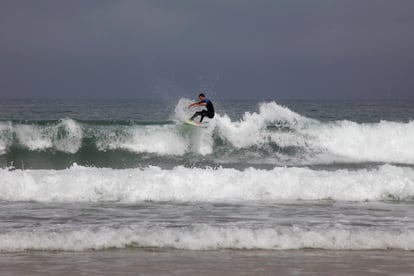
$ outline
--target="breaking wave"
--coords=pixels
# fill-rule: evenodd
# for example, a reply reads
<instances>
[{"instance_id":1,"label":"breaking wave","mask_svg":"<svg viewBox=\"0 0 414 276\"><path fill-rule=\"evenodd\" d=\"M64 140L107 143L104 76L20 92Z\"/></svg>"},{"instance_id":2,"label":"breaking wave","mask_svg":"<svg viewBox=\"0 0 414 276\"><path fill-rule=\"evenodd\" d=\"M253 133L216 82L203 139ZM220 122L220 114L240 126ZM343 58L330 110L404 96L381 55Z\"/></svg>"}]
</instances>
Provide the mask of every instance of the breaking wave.
<instances>
[{"instance_id":1,"label":"breaking wave","mask_svg":"<svg viewBox=\"0 0 414 276\"><path fill-rule=\"evenodd\" d=\"M52 155L59 153L73 162L80 159L71 159L71 156L82 154L82 159L91 165L95 165L91 155L99 155L99 159L105 159L105 153L114 152L136 155L165 157L200 156L217 164L236 162L242 160L252 164L259 163L278 165L298 165L366 162L383 163L414 164L414 145L411 140L414 135L414 122L402 122L382 121L375 123L359 123L345 120L324 122L302 116L275 102L261 103L258 112L247 112L238 120L233 120L226 114L217 114L215 118L209 121L206 129L196 129L181 122L190 115L187 107L189 101L181 98L168 122L99 121L79 121L69 118L47 122L30 121L20 122L0 122L0 157L5 155L10 162L18 151L23 160L28 159L31 155L41 153Z\"/></svg>"},{"instance_id":2,"label":"breaking wave","mask_svg":"<svg viewBox=\"0 0 414 276\"><path fill-rule=\"evenodd\" d=\"M117 229L106 227L95 229L86 229L70 231L36 232L26 232L22 231L0 234L0 251L45 250L68 250L72 251L95 250L132 247L139 248L168 248L197 250L242 249L279 250L302 249L361 250L374 250L391 249L414 250L414 232L410 230L364 229L356 227L347 229L340 227L316 228L289 227L261 228L257 229L234 227L217 227L204 224L199 224L194 226L182 227L139 227L133 226Z\"/></svg>"},{"instance_id":3,"label":"breaking wave","mask_svg":"<svg viewBox=\"0 0 414 276\"><path fill-rule=\"evenodd\" d=\"M14 170L0 169L0 200L9 201L68 202L108 202L112 201L129 202L155 201L162 202L166 201L179 202L209 202L266 201L277 202L304 200L316 200L331 199L341 201L373 201L384 200L411 201L414 197L414 169L389 165L383 165L375 169L349 170L345 169L332 171L326 170L313 170L309 168L285 167L278 167L271 170L264 170L252 168L241 170L223 168L211 169L176 167L170 170L166 170L159 167L152 167L137 169L119 169L82 167L76 166L63 170Z\"/></svg>"}]
</instances>

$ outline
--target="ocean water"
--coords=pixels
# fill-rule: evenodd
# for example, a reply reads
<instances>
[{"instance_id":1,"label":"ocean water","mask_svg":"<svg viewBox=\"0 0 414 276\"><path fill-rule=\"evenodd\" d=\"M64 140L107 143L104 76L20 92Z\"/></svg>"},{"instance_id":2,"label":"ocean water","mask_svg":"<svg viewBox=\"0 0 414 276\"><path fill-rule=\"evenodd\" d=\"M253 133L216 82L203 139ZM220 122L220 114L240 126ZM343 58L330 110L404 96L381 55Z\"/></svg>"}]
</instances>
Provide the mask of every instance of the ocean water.
<instances>
[{"instance_id":1,"label":"ocean water","mask_svg":"<svg viewBox=\"0 0 414 276\"><path fill-rule=\"evenodd\" d=\"M183 98L175 101L146 101L0 100L0 252L85 252L115 249L175 249L192 251L249 250L281 251L309 249L345 251L350 250L414 250L414 102L396 101L335 101L214 101L217 114L213 120L207 120L205 129L182 124L194 111L186 107L192 100Z\"/></svg>"}]
</instances>

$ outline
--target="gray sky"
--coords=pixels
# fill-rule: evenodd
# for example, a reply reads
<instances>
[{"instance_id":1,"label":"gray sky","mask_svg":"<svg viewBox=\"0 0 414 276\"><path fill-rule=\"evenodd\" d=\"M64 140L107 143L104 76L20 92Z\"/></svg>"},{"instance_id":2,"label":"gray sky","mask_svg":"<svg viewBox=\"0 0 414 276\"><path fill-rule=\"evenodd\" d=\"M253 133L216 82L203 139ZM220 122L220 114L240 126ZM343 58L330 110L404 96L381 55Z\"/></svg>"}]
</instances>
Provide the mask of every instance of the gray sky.
<instances>
[{"instance_id":1,"label":"gray sky","mask_svg":"<svg viewBox=\"0 0 414 276\"><path fill-rule=\"evenodd\" d=\"M264 1L234 0L184 1L133 0L129 1L85 0L0 0L0 98L175 98L181 96L194 96L201 88L213 98L288 99L414 99L414 0L272 0Z\"/></svg>"}]
</instances>

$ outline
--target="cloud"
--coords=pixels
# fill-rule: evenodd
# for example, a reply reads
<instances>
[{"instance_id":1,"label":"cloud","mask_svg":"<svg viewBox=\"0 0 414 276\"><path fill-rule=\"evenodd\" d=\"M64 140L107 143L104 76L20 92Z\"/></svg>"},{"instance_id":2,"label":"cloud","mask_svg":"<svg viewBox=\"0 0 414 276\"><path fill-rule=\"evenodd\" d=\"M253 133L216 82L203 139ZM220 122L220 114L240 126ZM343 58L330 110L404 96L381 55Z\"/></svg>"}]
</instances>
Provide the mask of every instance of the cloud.
<instances>
[{"instance_id":1,"label":"cloud","mask_svg":"<svg viewBox=\"0 0 414 276\"><path fill-rule=\"evenodd\" d=\"M50 96L45 91L55 91L55 96L67 96L70 90L78 96L85 95L86 90L93 96L151 97L155 89L160 90L163 85L177 91L185 91L207 85L205 79L210 79L211 85L229 95L235 94L249 97L256 86L255 95L263 97L325 97L333 91L341 91L340 97L352 97L384 90L395 85L396 93L404 96L413 87L408 74L414 67L412 52L414 44L412 29L414 18L410 14L414 7L414 2L401 0L397 2L383 0L369 1L249 1L245 0L211 1L80 1L19 1L4 0L0 5L0 57L3 61L0 65L0 88L3 93L42 96Z\"/></svg>"}]
</instances>

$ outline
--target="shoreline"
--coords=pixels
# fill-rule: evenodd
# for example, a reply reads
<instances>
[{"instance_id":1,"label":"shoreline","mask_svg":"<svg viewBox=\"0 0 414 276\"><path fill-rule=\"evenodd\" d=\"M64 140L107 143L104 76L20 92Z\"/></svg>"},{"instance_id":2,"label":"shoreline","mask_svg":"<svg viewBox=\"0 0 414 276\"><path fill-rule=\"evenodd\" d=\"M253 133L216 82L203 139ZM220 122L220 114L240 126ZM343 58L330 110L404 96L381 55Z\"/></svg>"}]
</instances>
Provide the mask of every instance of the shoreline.
<instances>
[{"instance_id":1,"label":"shoreline","mask_svg":"<svg viewBox=\"0 0 414 276\"><path fill-rule=\"evenodd\" d=\"M42 251L8 252L0 253L0 275L115 275L277 275L396 275L411 275L414 271L414 251L384 250L361 251L317 250L312 249L279 251L253 250L233 250L197 251L166 249L115 249L111 250L73 252L55 251Z\"/></svg>"}]
</instances>

